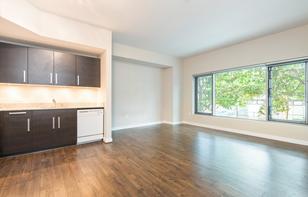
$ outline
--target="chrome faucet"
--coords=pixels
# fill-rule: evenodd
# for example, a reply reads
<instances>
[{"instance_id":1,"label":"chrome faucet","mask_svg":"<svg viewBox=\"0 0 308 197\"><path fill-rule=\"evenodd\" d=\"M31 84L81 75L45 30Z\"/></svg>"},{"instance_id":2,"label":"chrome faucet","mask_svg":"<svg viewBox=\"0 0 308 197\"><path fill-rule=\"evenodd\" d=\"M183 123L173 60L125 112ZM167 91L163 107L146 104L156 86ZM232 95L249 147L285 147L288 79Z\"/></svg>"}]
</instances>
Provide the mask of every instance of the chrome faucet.
<instances>
[{"instance_id":1,"label":"chrome faucet","mask_svg":"<svg viewBox=\"0 0 308 197\"><path fill-rule=\"evenodd\" d=\"M53 98L52 101L55 106L57 104L56 99Z\"/></svg>"}]
</instances>

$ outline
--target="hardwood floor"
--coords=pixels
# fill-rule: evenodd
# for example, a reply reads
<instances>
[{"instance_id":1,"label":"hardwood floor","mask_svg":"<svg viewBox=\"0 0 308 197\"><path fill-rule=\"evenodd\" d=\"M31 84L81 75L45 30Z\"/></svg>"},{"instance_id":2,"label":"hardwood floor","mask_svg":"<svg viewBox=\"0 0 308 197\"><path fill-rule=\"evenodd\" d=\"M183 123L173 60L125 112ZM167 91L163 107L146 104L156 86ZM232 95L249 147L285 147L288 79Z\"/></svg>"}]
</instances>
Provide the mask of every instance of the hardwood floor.
<instances>
[{"instance_id":1,"label":"hardwood floor","mask_svg":"<svg viewBox=\"0 0 308 197\"><path fill-rule=\"evenodd\" d=\"M113 136L114 142L110 144L96 143L79 146L68 147L49 151L0 159L0 196L108 196L246 196L250 197L257 196L271 196L275 197L292 196L308 196L308 147L294 145L216 131L185 125L178 126L158 125L148 127L115 131Z\"/></svg>"}]
</instances>

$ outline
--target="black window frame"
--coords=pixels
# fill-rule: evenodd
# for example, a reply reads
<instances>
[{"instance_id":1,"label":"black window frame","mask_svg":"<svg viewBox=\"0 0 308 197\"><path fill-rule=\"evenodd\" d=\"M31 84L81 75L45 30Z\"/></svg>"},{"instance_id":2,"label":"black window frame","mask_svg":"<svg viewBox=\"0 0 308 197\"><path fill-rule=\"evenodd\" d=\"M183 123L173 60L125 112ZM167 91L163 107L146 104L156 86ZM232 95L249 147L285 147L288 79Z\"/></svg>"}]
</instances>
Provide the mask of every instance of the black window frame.
<instances>
[{"instance_id":1,"label":"black window frame","mask_svg":"<svg viewBox=\"0 0 308 197\"><path fill-rule=\"evenodd\" d=\"M194 112L195 114L208 115L213 115L214 105L214 92L213 73L209 73L209 74L198 75L194 77L194 108ZM199 112L198 109L198 78L203 77L208 77L210 76L211 78L211 82L212 88L211 86L212 91L211 100L211 112L209 113L203 112Z\"/></svg>"},{"instance_id":2,"label":"black window frame","mask_svg":"<svg viewBox=\"0 0 308 197\"><path fill-rule=\"evenodd\" d=\"M308 58L302 59L274 62L276 63L269 63L261 64L250 66L246 66L228 69L215 71L201 74L197 74L193 76L194 84L194 114L199 115L205 115L219 117L228 118L232 118L250 120L285 123L308 125ZM214 115L215 105L215 78L215 74L223 72L252 68L253 67L266 67L266 89L267 87L266 94L266 116L265 120L257 119L253 119L238 117L224 116ZM271 117L270 94L270 90L271 86L270 81L271 68L278 66L288 65L293 63L305 63L305 101L304 99L305 105L305 120L303 121L282 120L276 119L272 119ZM212 80L212 90L211 113L198 112L198 77L211 76Z\"/></svg>"},{"instance_id":3,"label":"black window frame","mask_svg":"<svg viewBox=\"0 0 308 197\"><path fill-rule=\"evenodd\" d=\"M268 82L268 88L267 92L268 92L267 98L268 102L267 113L267 119L268 121L277 122L293 123L298 124L307 124L307 81L307 60L297 60L299 61L294 61L284 62L280 63L272 64L267 65L268 75L267 84ZM305 96L304 100L305 106L305 118L303 121L287 120L280 119L276 119L272 117L272 105L271 101L272 95L271 91L272 89L272 78L271 76L272 68L279 67L288 66L286 65L291 65L294 64L305 64L304 69L305 67L305 82L304 87L305 93L304 91Z\"/></svg>"}]
</instances>

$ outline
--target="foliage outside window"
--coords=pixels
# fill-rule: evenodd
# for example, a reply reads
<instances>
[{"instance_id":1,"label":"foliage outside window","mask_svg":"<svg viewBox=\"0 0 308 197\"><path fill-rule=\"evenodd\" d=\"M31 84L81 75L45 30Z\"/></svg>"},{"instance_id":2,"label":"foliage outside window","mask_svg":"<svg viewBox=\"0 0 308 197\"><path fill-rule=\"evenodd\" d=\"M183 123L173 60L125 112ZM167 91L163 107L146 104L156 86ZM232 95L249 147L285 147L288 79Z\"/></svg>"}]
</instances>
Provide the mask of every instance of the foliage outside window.
<instances>
[{"instance_id":1,"label":"foliage outside window","mask_svg":"<svg viewBox=\"0 0 308 197\"><path fill-rule=\"evenodd\" d=\"M234 71L224 72L219 73L215 74L215 115L224 116L244 118L255 119L260 119L265 120L266 118L265 108L266 102L266 67L257 67L255 68L243 69Z\"/></svg>"},{"instance_id":2,"label":"foliage outside window","mask_svg":"<svg viewBox=\"0 0 308 197\"><path fill-rule=\"evenodd\" d=\"M196 107L196 112L199 113L204 113L208 114L212 113L212 75L208 75L204 76L201 76L196 78L196 100L197 98Z\"/></svg>"},{"instance_id":3,"label":"foliage outside window","mask_svg":"<svg viewBox=\"0 0 308 197\"><path fill-rule=\"evenodd\" d=\"M271 114L270 118L276 120L281 120L305 122L305 63L293 63L295 64L290 64L272 67L270 70L270 74L271 78L270 83L270 98Z\"/></svg>"}]
</instances>

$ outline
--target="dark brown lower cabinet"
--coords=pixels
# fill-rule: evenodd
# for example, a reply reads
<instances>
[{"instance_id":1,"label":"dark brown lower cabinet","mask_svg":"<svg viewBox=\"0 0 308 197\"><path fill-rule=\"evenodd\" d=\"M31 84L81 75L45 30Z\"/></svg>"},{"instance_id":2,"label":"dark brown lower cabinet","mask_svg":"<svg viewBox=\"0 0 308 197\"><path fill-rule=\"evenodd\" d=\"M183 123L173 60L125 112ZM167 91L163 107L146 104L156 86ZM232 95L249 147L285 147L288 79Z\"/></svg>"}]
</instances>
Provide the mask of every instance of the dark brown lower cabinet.
<instances>
[{"instance_id":1,"label":"dark brown lower cabinet","mask_svg":"<svg viewBox=\"0 0 308 197\"><path fill-rule=\"evenodd\" d=\"M9 112L2 112L0 115L0 155L10 155L35 151L76 144L77 140L77 110L73 109L66 109L62 110L44 110Z\"/></svg>"},{"instance_id":2,"label":"dark brown lower cabinet","mask_svg":"<svg viewBox=\"0 0 308 197\"><path fill-rule=\"evenodd\" d=\"M31 131L31 111L16 111L14 112L3 112L1 115L1 124L0 141L1 139L0 145L0 149L1 155L9 155L13 154L29 152L33 150L33 144L32 146L33 138L33 134Z\"/></svg>"},{"instance_id":3,"label":"dark brown lower cabinet","mask_svg":"<svg viewBox=\"0 0 308 197\"><path fill-rule=\"evenodd\" d=\"M33 130L34 134L33 139L33 145L34 149L39 150L41 150L55 147L54 139L55 137L56 132L55 127L55 118L56 110L36 110L38 111L33 111Z\"/></svg>"},{"instance_id":4,"label":"dark brown lower cabinet","mask_svg":"<svg viewBox=\"0 0 308 197\"><path fill-rule=\"evenodd\" d=\"M72 145L77 143L77 111L75 110L57 110L56 117L56 135L53 135L53 140L57 147L61 146Z\"/></svg>"}]
</instances>

